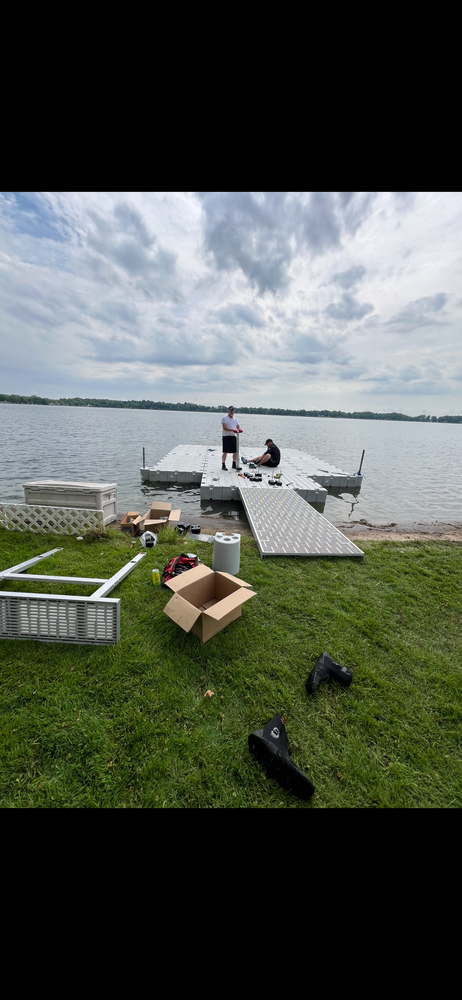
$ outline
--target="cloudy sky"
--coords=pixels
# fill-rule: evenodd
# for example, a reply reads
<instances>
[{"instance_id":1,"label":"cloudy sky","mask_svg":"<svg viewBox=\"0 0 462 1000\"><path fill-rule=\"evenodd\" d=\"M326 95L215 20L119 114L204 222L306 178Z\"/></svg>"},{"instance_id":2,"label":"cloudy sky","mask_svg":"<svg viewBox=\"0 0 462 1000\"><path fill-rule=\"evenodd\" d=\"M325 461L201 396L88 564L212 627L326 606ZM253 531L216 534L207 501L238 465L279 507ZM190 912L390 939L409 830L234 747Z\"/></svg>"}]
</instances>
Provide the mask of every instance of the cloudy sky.
<instances>
[{"instance_id":1,"label":"cloudy sky","mask_svg":"<svg viewBox=\"0 0 462 1000\"><path fill-rule=\"evenodd\" d=\"M5 193L0 196L0 278L1 392L71 397L80 396L262 406L448 414L462 413L462 193L177 193Z\"/></svg>"}]
</instances>

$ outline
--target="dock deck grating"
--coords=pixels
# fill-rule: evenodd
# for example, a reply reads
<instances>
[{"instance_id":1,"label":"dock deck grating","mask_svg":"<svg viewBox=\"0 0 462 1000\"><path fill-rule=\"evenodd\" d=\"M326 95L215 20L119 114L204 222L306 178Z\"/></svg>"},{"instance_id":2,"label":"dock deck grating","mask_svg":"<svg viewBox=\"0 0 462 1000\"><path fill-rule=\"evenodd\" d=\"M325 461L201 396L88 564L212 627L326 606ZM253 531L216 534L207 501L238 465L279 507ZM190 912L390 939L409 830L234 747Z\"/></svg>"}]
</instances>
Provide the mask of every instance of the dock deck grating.
<instances>
[{"instance_id":1,"label":"dock deck grating","mask_svg":"<svg viewBox=\"0 0 462 1000\"><path fill-rule=\"evenodd\" d=\"M266 556L330 556L363 558L364 553L326 519L293 491L281 492L266 489L260 492L247 490L242 490L242 501L262 558Z\"/></svg>"}]
</instances>

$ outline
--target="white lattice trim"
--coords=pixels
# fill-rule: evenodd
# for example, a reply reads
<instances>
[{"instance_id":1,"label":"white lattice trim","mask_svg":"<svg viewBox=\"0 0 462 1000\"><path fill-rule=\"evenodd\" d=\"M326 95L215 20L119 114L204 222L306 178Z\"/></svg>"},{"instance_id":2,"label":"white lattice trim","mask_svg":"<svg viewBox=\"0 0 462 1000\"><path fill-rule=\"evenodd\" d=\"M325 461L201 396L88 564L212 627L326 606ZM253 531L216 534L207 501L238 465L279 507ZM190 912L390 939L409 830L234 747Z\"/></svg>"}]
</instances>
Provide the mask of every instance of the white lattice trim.
<instances>
[{"instance_id":1,"label":"white lattice trim","mask_svg":"<svg viewBox=\"0 0 462 1000\"><path fill-rule=\"evenodd\" d=\"M92 528L104 528L104 512L100 510L95 510L48 506L20 504L0 504L0 525L11 530L28 531L45 534L49 533L70 535L77 534Z\"/></svg>"}]
</instances>

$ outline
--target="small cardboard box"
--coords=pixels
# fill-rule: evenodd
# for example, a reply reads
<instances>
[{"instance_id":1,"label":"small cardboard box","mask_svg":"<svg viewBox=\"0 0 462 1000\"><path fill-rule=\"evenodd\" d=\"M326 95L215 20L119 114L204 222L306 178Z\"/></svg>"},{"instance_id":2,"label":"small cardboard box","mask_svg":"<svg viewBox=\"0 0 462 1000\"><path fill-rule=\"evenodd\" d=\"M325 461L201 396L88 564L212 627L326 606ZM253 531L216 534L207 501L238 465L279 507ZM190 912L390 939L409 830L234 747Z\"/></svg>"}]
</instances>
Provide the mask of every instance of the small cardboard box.
<instances>
[{"instance_id":1,"label":"small cardboard box","mask_svg":"<svg viewBox=\"0 0 462 1000\"><path fill-rule=\"evenodd\" d=\"M244 581L224 572L216 572L201 564L174 578L165 585L174 591L174 595L163 611L185 631L196 635L203 644L241 615L241 608L243 603L256 595Z\"/></svg>"},{"instance_id":2,"label":"small cardboard box","mask_svg":"<svg viewBox=\"0 0 462 1000\"><path fill-rule=\"evenodd\" d=\"M171 503L156 503L142 518L141 531L147 530L157 533L160 527L165 526L177 526L180 520L181 511L177 510L171 511Z\"/></svg>"},{"instance_id":3,"label":"small cardboard box","mask_svg":"<svg viewBox=\"0 0 462 1000\"><path fill-rule=\"evenodd\" d=\"M139 523L141 519L138 511L127 512L122 519L121 524L121 528L122 532L129 533L134 536L138 535L139 527Z\"/></svg>"}]
</instances>

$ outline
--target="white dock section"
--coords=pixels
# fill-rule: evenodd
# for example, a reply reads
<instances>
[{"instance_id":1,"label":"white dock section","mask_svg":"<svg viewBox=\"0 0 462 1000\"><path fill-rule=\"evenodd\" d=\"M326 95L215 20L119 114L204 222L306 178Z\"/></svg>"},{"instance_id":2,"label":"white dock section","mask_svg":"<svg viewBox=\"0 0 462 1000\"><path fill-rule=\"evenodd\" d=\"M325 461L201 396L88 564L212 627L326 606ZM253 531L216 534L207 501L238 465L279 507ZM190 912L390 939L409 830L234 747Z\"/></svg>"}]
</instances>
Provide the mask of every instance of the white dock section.
<instances>
[{"instance_id":1,"label":"white dock section","mask_svg":"<svg viewBox=\"0 0 462 1000\"><path fill-rule=\"evenodd\" d=\"M363 479L362 475L349 473L319 459L295 449L282 449L281 454L281 460L280 469L295 476L300 476L314 480L325 488L360 490ZM257 451L251 454L258 454Z\"/></svg>"},{"instance_id":2,"label":"white dock section","mask_svg":"<svg viewBox=\"0 0 462 1000\"><path fill-rule=\"evenodd\" d=\"M249 469L247 465L242 464L241 473L231 468L232 462L228 461L228 471L224 472L221 468L221 453L218 462L211 451L201 482L201 500L241 500L242 491L249 491L274 490L278 492L283 492L288 488L296 492L309 503L314 503L324 509L328 491L312 479L294 472L283 462L279 467L266 470L264 466L257 469ZM269 482L273 480L274 474L278 475L281 486L277 485L269 486ZM249 477L261 472L262 477L261 481L255 481ZM250 455L255 455L259 452L251 451Z\"/></svg>"},{"instance_id":3,"label":"white dock section","mask_svg":"<svg viewBox=\"0 0 462 1000\"><path fill-rule=\"evenodd\" d=\"M232 459L229 455L227 461L228 469L225 473L221 467L222 454L219 446L189 445L178 445L153 467L140 470L143 481L153 483L201 484L201 500L239 500L241 487L255 490L268 488L268 480L276 473L281 473L282 486L270 487L282 493L288 486L309 503L315 503L317 507L324 508L328 488L360 490L363 477L346 472L295 449L284 449L281 454L281 463L277 469L265 470L264 466L259 469L263 477L261 483L250 481L243 473L255 471L242 463L241 476L231 468ZM262 445L250 445L243 449L245 455L251 457L262 453Z\"/></svg>"},{"instance_id":4,"label":"white dock section","mask_svg":"<svg viewBox=\"0 0 462 1000\"><path fill-rule=\"evenodd\" d=\"M324 510L327 494L327 490L314 481L303 477L298 477L292 480L282 472L279 482L283 485L268 485L273 476L263 472L261 481L254 481L247 478L241 478L234 469L231 474L223 472L215 476L208 475L204 477L201 487L201 499L224 500L240 500L244 491L256 492L270 490L281 492L289 490L295 492L309 503L314 503ZM271 471L278 473L278 468Z\"/></svg>"},{"instance_id":5,"label":"white dock section","mask_svg":"<svg viewBox=\"0 0 462 1000\"><path fill-rule=\"evenodd\" d=\"M363 558L364 554L360 549L295 492L288 490L266 489L257 491L243 489L241 493L243 505L262 558L271 556L350 557Z\"/></svg>"},{"instance_id":6,"label":"white dock section","mask_svg":"<svg viewBox=\"0 0 462 1000\"><path fill-rule=\"evenodd\" d=\"M159 462L152 468L144 468L140 470L143 481L154 483L195 483L200 484L206 467L208 450L207 446L195 445L178 445L173 449ZM221 454L220 456L220 468L221 466Z\"/></svg>"}]
</instances>

